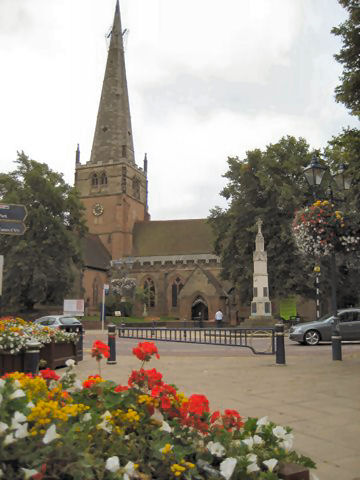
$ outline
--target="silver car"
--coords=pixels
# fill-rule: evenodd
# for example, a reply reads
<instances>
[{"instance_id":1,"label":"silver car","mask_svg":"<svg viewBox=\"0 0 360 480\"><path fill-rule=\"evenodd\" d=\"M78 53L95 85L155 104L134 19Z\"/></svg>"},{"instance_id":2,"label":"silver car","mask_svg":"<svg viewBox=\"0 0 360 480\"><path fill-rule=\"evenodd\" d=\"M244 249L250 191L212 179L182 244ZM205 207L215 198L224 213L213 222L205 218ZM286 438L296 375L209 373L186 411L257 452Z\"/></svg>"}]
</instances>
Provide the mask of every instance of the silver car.
<instances>
[{"instance_id":1,"label":"silver car","mask_svg":"<svg viewBox=\"0 0 360 480\"><path fill-rule=\"evenodd\" d=\"M301 323L290 328L289 335L289 339L302 344L315 345L322 341L328 342L331 341L333 321L334 318L332 314L327 314L318 320L313 322ZM347 309L338 310L339 324L339 332L343 340L349 341L354 340L360 340L360 308L351 308Z\"/></svg>"},{"instance_id":2,"label":"silver car","mask_svg":"<svg viewBox=\"0 0 360 480\"><path fill-rule=\"evenodd\" d=\"M82 325L80 321L76 318L68 315L51 315L49 316L45 316L35 320L33 323L41 326L56 327L64 328L70 326L74 326L72 325L78 326Z\"/></svg>"}]
</instances>

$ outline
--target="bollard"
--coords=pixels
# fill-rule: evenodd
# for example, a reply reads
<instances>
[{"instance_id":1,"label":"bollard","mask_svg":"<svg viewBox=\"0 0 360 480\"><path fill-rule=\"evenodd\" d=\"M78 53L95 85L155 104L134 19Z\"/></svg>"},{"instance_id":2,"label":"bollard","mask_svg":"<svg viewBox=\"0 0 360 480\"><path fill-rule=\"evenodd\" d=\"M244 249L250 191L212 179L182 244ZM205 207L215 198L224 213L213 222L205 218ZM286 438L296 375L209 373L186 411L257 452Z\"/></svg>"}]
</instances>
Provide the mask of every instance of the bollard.
<instances>
[{"instance_id":1,"label":"bollard","mask_svg":"<svg viewBox=\"0 0 360 480\"><path fill-rule=\"evenodd\" d=\"M79 339L76 345L76 362L82 361L83 359L83 343L84 329L82 325L78 328Z\"/></svg>"},{"instance_id":2,"label":"bollard","mask_svg":"<svg viewBox=\"0 0 360 480\"><path fill-rule=\"evenodd\" d=\"M41 343L36 340L31 339L27 341L26 350L24 356L24 372L33 374L34 375L38 375L39 371L40 351Z\"/></svg>"},{"instance_id":3,"label":"bollard","mask_svg":"<svg viewBox=\"0 0 360 480\"><path fill-rule=\"evenodd\" d=\"M108 344L110 351L110 355L108 359L107 360L107 364L116 364L116 326L112 324L108 324Z\"/></svg>"},{"instance_id":4,"label":"bollard","mask_svg":"<svg viewBox=\"0 0 360 480\"><path fill-rule=\"evenodd\" d=\"M284 324L278 322L275 326L276 348L276 364L279 365L286 365L285 356L284 333Z\"/></svg>"}]
</instances>

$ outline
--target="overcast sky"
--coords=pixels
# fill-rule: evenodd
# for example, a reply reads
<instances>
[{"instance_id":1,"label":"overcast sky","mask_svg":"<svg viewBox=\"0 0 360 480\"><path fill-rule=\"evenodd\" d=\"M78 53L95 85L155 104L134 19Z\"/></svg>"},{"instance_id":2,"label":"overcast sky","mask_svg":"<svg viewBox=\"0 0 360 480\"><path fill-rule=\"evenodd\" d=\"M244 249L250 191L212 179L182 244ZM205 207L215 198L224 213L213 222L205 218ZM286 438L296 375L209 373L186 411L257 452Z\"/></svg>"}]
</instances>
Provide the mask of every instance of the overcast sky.
<instances>
[{"instance_id":1,"label":"overcast sky","mask_svg":"<svg viewBox=\"0 0 360 480\"><path fill-rule=\"evenodd\" d=\"M136 160L141 167L145 151L149 160L149 202L152 219L204 218L215 205L226 205L219 194L226 181L221 176L227 171L227 156L244 157L247 150L262 148L288 134L303 137L315 148L323 148L329 139L347 125L358 125L342 105L334 102L334 91L342 68L332 57L340 49L340 40L330 33L331 28L346 19L345 13L336 0L121 0L122 27L129 30L126 40L126 62ZM63 173L66 181L73 185L76 144L80 144L82 164L89 160L107 53L106 37L113 20L115 0L0 0L0 138L1 171L15 169L16 150L22 150L36 161L45 162L54 170Z\"/></svg>"}]
</instances>

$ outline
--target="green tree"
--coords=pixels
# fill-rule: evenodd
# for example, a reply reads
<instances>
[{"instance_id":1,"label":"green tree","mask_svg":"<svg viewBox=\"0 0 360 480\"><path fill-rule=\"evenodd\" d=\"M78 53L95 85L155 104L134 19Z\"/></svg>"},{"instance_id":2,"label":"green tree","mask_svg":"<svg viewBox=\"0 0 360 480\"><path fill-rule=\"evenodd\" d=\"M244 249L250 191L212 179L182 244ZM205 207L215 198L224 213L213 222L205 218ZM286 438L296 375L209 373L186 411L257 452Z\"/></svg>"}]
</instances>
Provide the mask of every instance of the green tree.
<instances>
[{"instance_id":1,"label":"green tree","mask_svg":"<svg viewBox=\"0 0 360 480\"><path fill-rule=\"evenodd\" d=\"M59 303L71 289L74 277L74 267L81 267L81 252L80 241L86 230L85 221L83 214L84 208L75 189L64 182L62 175L51 170L46 164L37 162L20 152L16 161L17 167L12 173L0 174L0 197L2 202L24 204L29 212L26 221L27 230L23 236L0 235L0 251L5 256L4 273L3 305L14 305L28 309L32 309L35 303Z\"/></svg>"},{"instance_id":2,"label":"green tree","mask_svg":"<svg viewBox=\"0 0 360 480\"><path fill-rule=\"evenodd\" d=\"M343 45L339 53L335 55L335 59L343 65L343 73L340 78L341 84L336 87L335 92L337 101L343 103L350 111L352 115L360 116L360 6L358 0L339 0L339 3L347 10L349 15L347 20L338 26L332 29L332 33L342 38Z\"/></svg>"},{"instance_id":3,"label":"green tree","mask_svg":"<svg viewBox=\"0 0 360 480\"><path fill-rule=\"evenodd\" d=\"M310 276L314 261L305 259L295 247L292 231L292 224L295 210L312 201L309 189L305 184L302 173L304 166L308 165L311 159L311 153L305 140L288 136L281 139L278 143L267 146L264 151L257 149L247 152L243 161L237 157L228 159L229 169L225 175L229 182L220 194L230 203L226 211L219 208L212 209L209 219L216 235L215 250L221 256L223 268L223 277L236 285L242 301L248 302L252 299L253 254L257 229L256 224L257 217L263 220L263 230L268 258L270 294L272 298L286 297L296 293L311 297L314 293L313 281Z\"/></svg>"},{"instance_id":4,"label":"green tree","mask_svg":"<svg viewBox=\"0 0 360 480\"><path fill-rule=\"evenodd\" d=\"M326 156L329 161L332 171L336 172L341 164L345 164L352 179L351 188L346 192L334 191L334 195L340 210L343 210L345 214L350 215L352 221L360 237L360 130L355 128L346 128L338 135L333 137L329 142L325 150ZM359 288L360 280L360 261L359 254L337 255L338 271L338 304L342 306L357 305L360 298L360 292Z\"/></svg>"}]
</instances>

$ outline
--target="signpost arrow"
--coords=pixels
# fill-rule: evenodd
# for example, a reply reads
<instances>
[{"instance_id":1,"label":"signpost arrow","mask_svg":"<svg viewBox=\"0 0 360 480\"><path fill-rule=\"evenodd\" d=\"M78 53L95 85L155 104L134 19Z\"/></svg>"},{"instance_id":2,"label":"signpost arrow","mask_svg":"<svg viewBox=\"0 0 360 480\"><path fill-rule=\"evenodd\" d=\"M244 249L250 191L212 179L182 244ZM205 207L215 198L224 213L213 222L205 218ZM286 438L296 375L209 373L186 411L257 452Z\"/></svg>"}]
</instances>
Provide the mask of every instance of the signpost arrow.
<instances>
[{"instance_id":1,"label":"signpost arrow","mask_svg":"<svg viewBox=\"0 0 360 480\"><path fill-rule=\"evenodd\" d=\"M27 216L27 210L25 206L24 205L14 204L0 204L0 221L4 220L19 221L21 222L25 220Z\"/></svg>"},{"instance_id":2,"label":"signpost arrow","mask_svg":"<svg viewBox=\"0 0 360 480\"><path fill-rule=\"evenodd\" d=\"M22 222L16 221L10 221L0 220L0 234L18 235L22 235L24 234L26 230L26 226Z\"/></svg>"}]
</instances>

